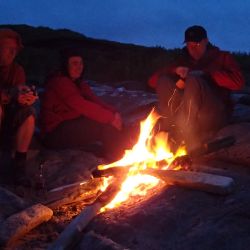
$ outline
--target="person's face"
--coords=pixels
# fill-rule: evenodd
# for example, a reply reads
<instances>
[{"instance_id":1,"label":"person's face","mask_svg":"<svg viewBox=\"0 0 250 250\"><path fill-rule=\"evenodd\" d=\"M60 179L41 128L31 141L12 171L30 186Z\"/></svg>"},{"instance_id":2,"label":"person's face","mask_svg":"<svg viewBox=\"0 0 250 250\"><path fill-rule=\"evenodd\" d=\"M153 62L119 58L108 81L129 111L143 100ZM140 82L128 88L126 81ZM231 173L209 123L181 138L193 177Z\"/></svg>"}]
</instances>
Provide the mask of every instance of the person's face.
<instances>
[{"instance_id":1,"label":"person's face","mask_svg":"<svg viewBox=\"0 0 250 250\"><path fill-rule=\"evenodd\" d=\"M193 59L198 60L203 56L206 50L208 42L208 39L203 39L199 42L187 42L186 44L188 51L190 55Z\"/></svg>"},{"instance_id":2,"label":"person's face","mask_svg":"<svg viewBox=\"0 0 250 250\"><path fill-rule=\"evenodd\" d=\"M5 38L0 40L0 66L9 66L14 60L16 56L18 51L18 47L17 43L15 39L7 38Z\"/></svg>"},{"instance_id":3,"label":"person's face","mask_svg":"<svg viewBox=\"0 0 250 250\"><path fill-rule=\"evenodd\" d=\"M69 58L68 63L68 71L70 78L74 80L80 77L82 73L84 68L84 64L82 58L79 56L73 56Z\"/></svg>"}]
</instances>

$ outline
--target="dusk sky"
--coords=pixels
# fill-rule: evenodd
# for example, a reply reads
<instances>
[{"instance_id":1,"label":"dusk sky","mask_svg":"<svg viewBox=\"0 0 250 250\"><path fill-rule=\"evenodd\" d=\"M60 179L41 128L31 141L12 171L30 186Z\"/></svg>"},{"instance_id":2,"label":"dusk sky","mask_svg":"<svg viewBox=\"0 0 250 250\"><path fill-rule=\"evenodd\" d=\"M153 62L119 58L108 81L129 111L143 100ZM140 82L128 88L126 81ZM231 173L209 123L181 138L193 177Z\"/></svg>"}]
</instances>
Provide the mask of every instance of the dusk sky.
<instances>
[{"instance_id":1,"label":"dusk sky","mask_svg":"<svg viewBox=\"0 0 250 250\"><path fill-rule=\"evenodd\" d=\"M161 46L167 48L175 48L183 46L183 33L187 27L196 24L204 26L207 30L210 41L222 49L238 52L250 52L250 0L155 0L45 0L0 0L0 10L1 8L0 21L1 24L25 24L33 26L43 26L55 29L64 28L81 33L89 37L148 46Z\"/></svg>"}]
</instances>

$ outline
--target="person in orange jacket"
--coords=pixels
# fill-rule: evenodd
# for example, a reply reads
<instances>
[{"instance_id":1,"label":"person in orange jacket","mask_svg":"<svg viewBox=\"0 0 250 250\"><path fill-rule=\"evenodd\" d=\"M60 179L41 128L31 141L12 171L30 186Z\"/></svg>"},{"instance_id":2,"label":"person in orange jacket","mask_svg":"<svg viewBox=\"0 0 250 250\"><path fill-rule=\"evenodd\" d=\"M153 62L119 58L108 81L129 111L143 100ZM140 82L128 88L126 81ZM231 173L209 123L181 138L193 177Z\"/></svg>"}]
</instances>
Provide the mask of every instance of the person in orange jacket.
<instances>
[{"instance_id":1,"label":"person in orange jacket","mask_svg":"<svg viewBox=\"0 0 250 250\"><path fill-rule=\"evenodd\" d=\"M216 131L228 123L232 112L232 103L230 99L230 92L233 90L238 90L242 88L244 84L244 79L241 71L237 63L231 54L216 47L211 44L208 39L207 33L204 27L196 25L186 29L184 42L186 45L182 50L178 58L173 62L159 70L151 76L148 82L151 87L156 89L159 100L159 112L162 116L160 124L161 129L177 135L174 139L178 141L184 140L189 152L200 146L207 137L212 132Z\"/></svg>"},{"instance_id":2,"label":"person in orange jacket","mask_svg":"<svg viewBox=\"0 0 250 250\"><path fill-rule=\"evenodd\" d=\"M126 139L123 135L122 130L122 118L118 111L113 107L104 102L98 97L93 92L85 80L83 80L83 74L85 66L82 53L76 48L71 48L63 51L62 62L62 67L61 72L49 78L45 86L45 90L41 102L41 129L44 145L49 148L58 149L81 147L86 148L94 142L99 141L103 143L104 149L104 155L109 155L111 159L122 155Z\"/></svg>"},{"instance_id":3,"label":"person in orange jacket","mask_svg":"<svg viewBox=\"0 0 250 250\"><path fill-rule=\"evenodd\" d=\"M33 135L35 124L35 113L32 104L36 101L37 97L30 88L26 84L26 76L23 67L15 62L15 59L18 53L23 47L20 35L16 32L10 29L1 29L0 32L0 144L5 156L7 153L12 154L12 152L15 148L15 154L8 172L15 175L11 177L15 184L20 184L27 183L27 179L25 178L26 172L26 163L27 153ZM3 168L7 168L8 163L2 159ZM3 170L6 174L6 169Z\"/></svg>"}]
</instances>

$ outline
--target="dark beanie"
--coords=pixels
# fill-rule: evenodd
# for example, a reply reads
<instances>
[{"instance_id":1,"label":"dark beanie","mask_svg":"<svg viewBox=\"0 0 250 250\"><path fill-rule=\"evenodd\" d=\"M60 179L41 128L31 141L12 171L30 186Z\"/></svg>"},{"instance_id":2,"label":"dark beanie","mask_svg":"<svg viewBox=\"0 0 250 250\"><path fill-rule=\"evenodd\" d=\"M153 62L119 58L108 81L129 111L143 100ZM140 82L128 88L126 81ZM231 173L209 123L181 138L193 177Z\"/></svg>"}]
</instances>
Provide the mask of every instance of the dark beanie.
<instances>
[{"instance_id":1,"label":"dark beanie","mask_svg":"<svg viewBox=\"0 0 250 250\"><path fill-rule=\"evenodd\" d=\"M199 42L203 39L207 38L207 32L204 27L197 25L193 25L195 26L192 26L186 29L185 34L185 38L184 42Z\"/></svg>"}]
</instances>

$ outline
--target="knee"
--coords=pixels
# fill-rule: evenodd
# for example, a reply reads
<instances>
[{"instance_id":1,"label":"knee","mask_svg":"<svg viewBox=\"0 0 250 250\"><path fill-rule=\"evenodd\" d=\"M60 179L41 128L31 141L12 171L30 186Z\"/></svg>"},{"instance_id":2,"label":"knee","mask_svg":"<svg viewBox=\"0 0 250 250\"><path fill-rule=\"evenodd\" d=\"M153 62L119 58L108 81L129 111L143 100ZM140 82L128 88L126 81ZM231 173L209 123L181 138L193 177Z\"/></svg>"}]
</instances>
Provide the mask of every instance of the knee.
<instances>
[{"instance_id":1,"label":"knee","mask_svg":"<svg viewBox=\"0 0 250 250\"><path fill-rule=\"evenodd\" d=\"M189 91L194 92L199 91L204 87L206 83L201 77L197 76L188 76L185 81L185 91Z\"/></svg>"},{"instance_id":2,"label":"knee","mask_svg":"<svg viewBox=\"0 0 250 250\"><path fill-rule=\"evenodd\" d=\"M33 115L28 116L25 120L24 123L27 127L34 127L35 125L35 116Z\"/></svg>"},{"instance_id":3,"label":"knee","mask_svg":"<svg viewBox=\"0 0 250 250\"><path fill-rule=\"evenodd\" d=\"M172 89L175 88L175 83L174 79L173 79L170 77L166 75L164 75L160 77L159 78L157 82L157 86L156 89L157 94L161 96L163 94L168 92Z\"/></svg>"},{"instance_id":4,"label":"knee","mask_svg":"<svg viewBox=\"0 0 250 250\"><path fill-rule=\"evenodd\" d=\"M170 84L171 85L175 83L174 81L170 76L166 75L161 75L163 76L160 76L157 82L157 87L163 87Z\"/></svg>"}]
</instances>

